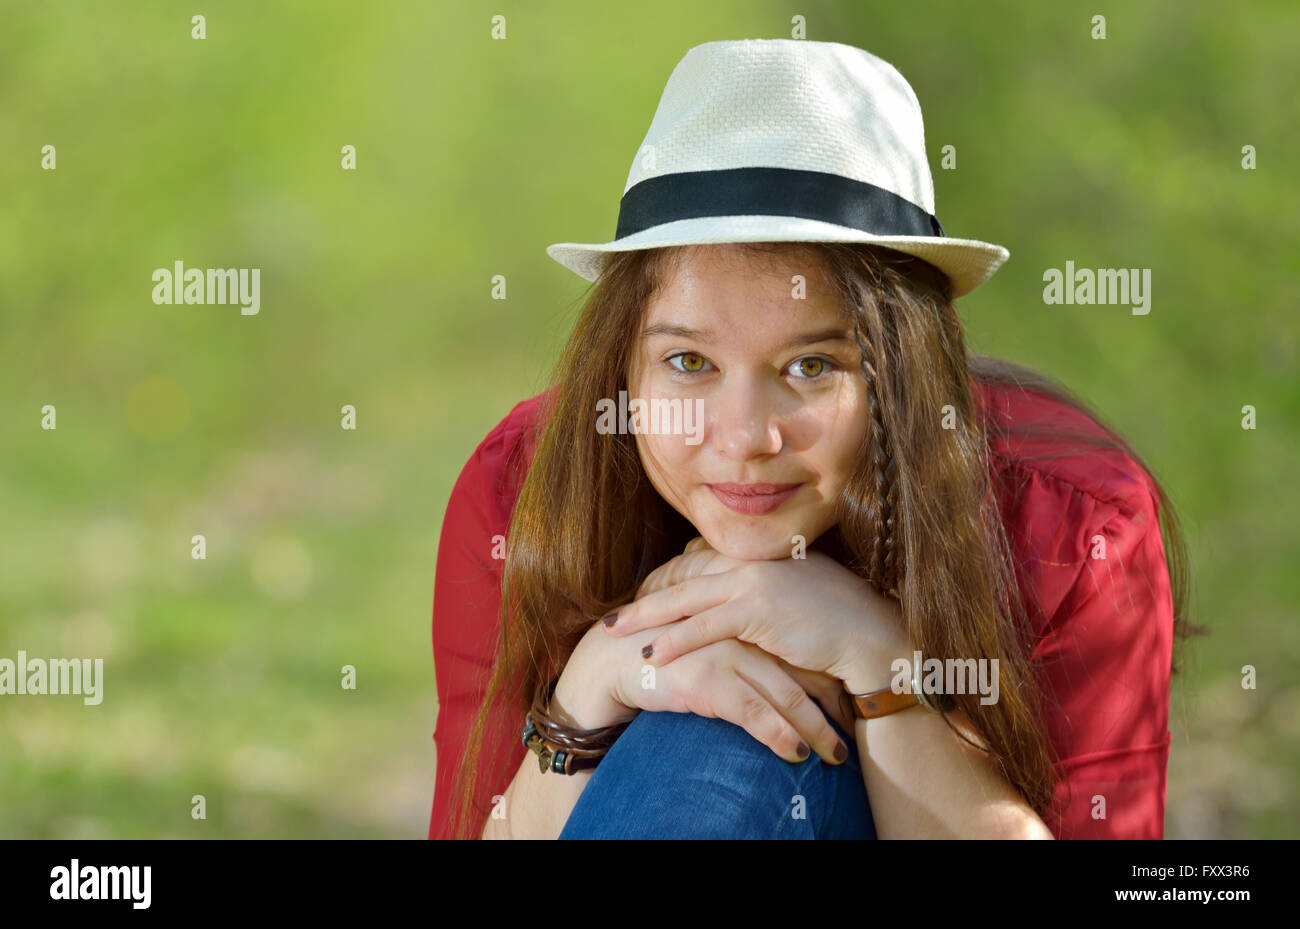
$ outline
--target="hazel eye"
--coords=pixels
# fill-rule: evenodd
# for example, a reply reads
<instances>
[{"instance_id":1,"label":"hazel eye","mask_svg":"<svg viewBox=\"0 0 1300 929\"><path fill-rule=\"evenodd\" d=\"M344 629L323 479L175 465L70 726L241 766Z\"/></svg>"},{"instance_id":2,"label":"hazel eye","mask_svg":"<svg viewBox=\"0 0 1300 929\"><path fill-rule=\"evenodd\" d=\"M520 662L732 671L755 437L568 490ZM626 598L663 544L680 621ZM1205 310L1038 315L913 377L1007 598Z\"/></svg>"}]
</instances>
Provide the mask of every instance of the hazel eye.
<instances>
[{"instance_id":1,"label":"hazel eye","mask_svg":"<svg viewBox=\"0 0 1300 929\"><path fill-rule=\"evenodd\" d=\"M666 359L674 369L687 373L697 373L703 370L708 363L701 355L691 352L681 352Z\"/></svg>"},{"instance_id":2,"label":"hazel eye","mask_svg":"<svg viewBox=\"0 0 1300 929\"><path fill-rule=\"evenodd\" d=\"M807 356L794 361L787 370L797 377L804 379L815 379L828 372L832 366L826 359L816 356Z\"/></svg>"}]
</instances>

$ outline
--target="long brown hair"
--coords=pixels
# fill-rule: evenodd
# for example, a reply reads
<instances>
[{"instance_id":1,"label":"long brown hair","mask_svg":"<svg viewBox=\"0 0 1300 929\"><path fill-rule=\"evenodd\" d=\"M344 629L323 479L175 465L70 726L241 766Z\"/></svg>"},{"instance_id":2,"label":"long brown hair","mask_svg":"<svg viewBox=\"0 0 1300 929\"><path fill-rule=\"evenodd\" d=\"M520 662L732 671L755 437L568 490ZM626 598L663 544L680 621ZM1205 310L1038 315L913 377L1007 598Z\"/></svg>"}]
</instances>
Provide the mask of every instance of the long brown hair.
<instances>
[{"instance_id":1,"label":"long brown hair","mask_svg":"<svg viewBox=\"0 0 1300 929\"><path fill-rule=\"evenodd\" d=\"M853 328L868 389L871 420L854 475L842 494L839 523L815 544L883 592L899 598L913 647L929 657L999 658L1000 700L983 707L977 693L953 696L1004 773L1041 815L1051 802L1055 759L1042 715L1040 691L1028 660L1031 630L991 477L989 436L1022 427L1000 421L977 403L971 380L988 385L1013 384L1068 404L1092 419L1107 435L1026 427L1037 438L1074 438L1091 447L1117 449L1132 457L1153 479L1170 577L1178 640L1205 630L1187 623L1187 556L1181 529L1165 491L1136 453L1064 389L1018 364L968 354L946 275L919 258L871 245L830 243L751 243L731 246L748 255L796 250L810 253ZM645 577L699 533L655 491L641 465L633 435L599 435L593 424L598 400L619 396L648 304L688 248L614 252L589 294L558 364L538 422L537 449L517 500L508 536L495 667L457 773L454 835L476 838L488 811L475 806L474 795L493 706L508 709L496 716L522 719L536 684L559 672L578 641L597 617L630 600ZM955 413L955 428L940 428L941 421Z\"/></svg>"}]
</instances>

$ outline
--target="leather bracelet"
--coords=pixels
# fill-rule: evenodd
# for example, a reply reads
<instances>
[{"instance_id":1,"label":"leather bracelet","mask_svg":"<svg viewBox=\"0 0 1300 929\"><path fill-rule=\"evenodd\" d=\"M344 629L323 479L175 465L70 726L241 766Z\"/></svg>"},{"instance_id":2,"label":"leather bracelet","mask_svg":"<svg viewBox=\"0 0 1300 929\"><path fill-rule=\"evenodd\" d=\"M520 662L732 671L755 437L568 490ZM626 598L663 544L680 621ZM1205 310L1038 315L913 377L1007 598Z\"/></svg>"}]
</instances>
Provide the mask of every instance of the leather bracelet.
<instances>
[{"instance_id":1,"label":"leather bracelet","mask_svg":"<svg viewBox=\"0 0 1300 929\"><path fill-rule=\"evenodd\" d=\"M951 695L942 693L926 694L920 680L918 669L914 669L910 693L899 693L889 687L859 695L848 692L846 683L845 688L850 697L855 717L862 719L875 719L917 706L922 706L936 713L945 713L955 709L956 705Z\"/></svg>"},{"instance_id":2,"label":"leather bracelet","mask_svg":"<svg viewBox=\"0 0 1300 929\"><path fill-rule=\"evenodd\" d=\"M550 681L544 688L540 686L535 694L532 710L533 720L539 733L547 741L574 752L580 755L606 751L627 726L627 722L601 728L585 730L564 726L554 721L550 716L550 707L559 678Z\"/></svg>"},{"instance_id":3,"label":"leather bracelet","mask_svg":"<svg viewBox=\"0 0 1300 929\"><path fill-rule=\"evenodd\" d=\"M526 716L525 725L522 734L522 741L525 748L538 754L539 770L543 773L551 771L568 775L596 767L603 756L603 752L598 755L579 758L564 749L546 743L538 733L530 712Z\"/></svg>"},{"instance_id":4,"label":"leather bracelet","mask_svg":"<svg viewBox=\"0 0 1300 929\"><path fill-rule=\"evenodd\" d=\"M882 689L859 695L849 693L855 717L859 719L874 719L916 706L921 705L912 693L895 693L890 686Z\"/></svg>"},{"instance_id":5,"label":"leather bracelet","mask_svg":"<svg viewBox=\"0 0 1300 929\"><path fill-rule=\"evenodd\" d=\"M556 773L571 774L596 767L612 745L630 723L626 722L596 729L584 730L563 726L551 719L548 713L558 677L544 686L540 685L534 696L532 711L526 715L521 737L524 747L538 754L539 768L542 772L551 771Z\"/></svg>"}]
</instances>

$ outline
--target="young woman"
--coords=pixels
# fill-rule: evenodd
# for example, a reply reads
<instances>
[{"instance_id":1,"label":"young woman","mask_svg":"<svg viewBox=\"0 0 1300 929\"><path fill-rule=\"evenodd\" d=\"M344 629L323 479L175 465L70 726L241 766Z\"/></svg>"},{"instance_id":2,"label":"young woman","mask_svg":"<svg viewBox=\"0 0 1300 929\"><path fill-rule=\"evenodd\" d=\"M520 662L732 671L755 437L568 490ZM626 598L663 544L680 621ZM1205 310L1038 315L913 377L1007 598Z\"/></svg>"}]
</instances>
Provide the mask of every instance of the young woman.
<instances>
[{"instance_id":1,"label":"young woman","mask_svg":"<svg viewBox=\"0 0 1300 929\"><path fill-rule=\"evenodd\" d=\"M1182 540L1166 496L1135 453L1064 392L1023 368L967 354L953 300L987 280L1008 255L996 245L946 237L936 219L916 97L896 70L862 50L834 43L751 39L697 45L675 69L620 204L619 233L610 244L552 246L550 254L595 283L547 392L521 404L481 443L453 491L441 537L432 630L440 705L432 837L1161 837L1163 826L1172 641L1185 633ZM526 714L538 694L556 724L581 732L622 726L596 766L567 773L543 766L520 743ZM640 405L674 414L664 423L624 414Z\"/></svg>"}]
</instances>

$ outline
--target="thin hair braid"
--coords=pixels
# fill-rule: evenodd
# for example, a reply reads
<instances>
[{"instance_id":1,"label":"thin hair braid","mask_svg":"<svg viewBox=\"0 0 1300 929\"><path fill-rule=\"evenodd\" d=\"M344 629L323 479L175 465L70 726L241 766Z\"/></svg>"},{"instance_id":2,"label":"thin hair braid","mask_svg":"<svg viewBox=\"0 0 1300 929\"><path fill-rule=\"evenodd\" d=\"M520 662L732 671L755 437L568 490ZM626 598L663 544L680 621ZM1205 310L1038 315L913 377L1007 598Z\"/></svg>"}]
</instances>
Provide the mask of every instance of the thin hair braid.
<instances>
[{"instance_id":1,"label":"thin hair braid","mask_svg":"<svg viewBox=\"0 0 1300 929\"><path fill-rule=\"evenodd\" d=\"M870 582L881 592L895 599L900 599L899 588L903 570L898 554L896 534L898 502L897 467L892 450L892 443L883 421L882 407L877 389L877 369L873 362L874 354L868 346L859 326L854 326L854 337L861 352L861 370L867 384L867 392L871 418L871 433L870 437L875 510L875 534L871 560L868 569Z\"/></svg>"},{"instance_id":2,"label":"thin hair braid","mask_svg":"<svg viewBox=\"0 0 1300 929\"><path fill-rule=\"evenodd\" d=\"M881 593L901 602L899 588L903 580L905 559L897 555L900 548L897 537L898 513L898 490L897 469L891 436L885 426L877 387L879 376L875 353L871 350L860 325L854 324L853 334L862 356L860 367L867 384L867 392L872 424L871 447L874 493L876 504L875 534L871 562L868 566L869 580ZM946 725L961 741L985 754L990 754L989 747L973 741L953 724L947 711L940 713Z\"/></svg>"}]
</instances>

